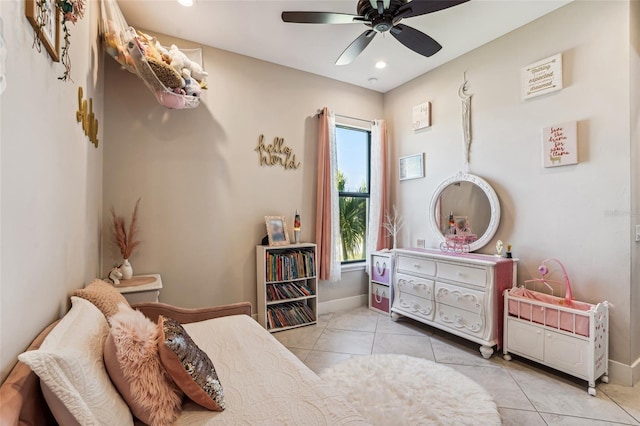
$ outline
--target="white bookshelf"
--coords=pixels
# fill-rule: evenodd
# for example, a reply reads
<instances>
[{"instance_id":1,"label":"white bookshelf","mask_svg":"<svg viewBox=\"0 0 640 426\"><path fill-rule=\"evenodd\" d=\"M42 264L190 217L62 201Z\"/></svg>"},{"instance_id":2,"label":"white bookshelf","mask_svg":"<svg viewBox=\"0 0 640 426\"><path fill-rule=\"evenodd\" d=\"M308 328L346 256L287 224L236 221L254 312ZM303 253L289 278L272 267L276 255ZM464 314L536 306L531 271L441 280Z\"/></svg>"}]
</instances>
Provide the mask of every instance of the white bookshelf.
<instances>
[{"instance_id":1,"label":"white bookshelf","mask_svg":"<svg viewBox=\"0 0 640 426\"><path fill-rule=\"evenodd\" d=\"M256 250L257 306L258 322L270 332L276 332L317 323L317 278L316 245L312 243L302 243L283 246L269 246L257 245Z\"/></svg>"}]
</instances>

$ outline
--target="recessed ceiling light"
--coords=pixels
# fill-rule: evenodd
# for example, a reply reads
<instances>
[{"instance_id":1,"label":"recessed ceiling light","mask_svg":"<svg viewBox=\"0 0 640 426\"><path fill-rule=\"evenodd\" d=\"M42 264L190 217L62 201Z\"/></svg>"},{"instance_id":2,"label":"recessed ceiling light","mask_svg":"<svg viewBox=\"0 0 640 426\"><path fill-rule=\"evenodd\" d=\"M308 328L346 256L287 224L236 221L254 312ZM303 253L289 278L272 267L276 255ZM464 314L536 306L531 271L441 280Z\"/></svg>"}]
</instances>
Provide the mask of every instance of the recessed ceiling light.
<instances>
[{"instance_id":1,"label":"recessed ceiling light","mask_svg":"<svg viewBox=\"0 0 640 426\"><path fill-rule=\"evenodd\" d=\"M378 61L375 65L376 68L381 69L385 68L387 66L386 62L382 61Z\"/></svg>"},{"instance_id":2,"label":"recessed ceiling light","mask_svg":"<svg viewBox=\"0 0 640 426\"><path fill-rule=\"evenodd\" d=\"M194 2L194 0L177 0L179 4L183 6L188 7L192 6Z\"/></svg>"},{"instance_id":3,"label":"recessed ceiling light","mask_svg":"<svg viewBox=\"0 0 640 426\"><path fill-rule=\"evenodd\" d=\"M374 77L370 78L368 80L369 83L373 84L377 83L378 79Z\"/></svg>"}]
</instances>

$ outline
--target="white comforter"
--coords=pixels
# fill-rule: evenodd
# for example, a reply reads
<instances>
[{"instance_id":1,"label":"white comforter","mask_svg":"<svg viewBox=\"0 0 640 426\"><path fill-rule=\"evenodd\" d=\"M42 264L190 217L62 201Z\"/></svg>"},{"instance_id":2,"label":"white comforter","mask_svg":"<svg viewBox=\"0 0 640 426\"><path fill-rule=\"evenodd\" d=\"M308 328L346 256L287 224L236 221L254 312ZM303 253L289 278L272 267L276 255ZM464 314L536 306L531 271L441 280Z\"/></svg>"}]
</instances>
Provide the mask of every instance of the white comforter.
<instances>
[{"instance_id":1,"label":"white comforter","mask_svg":"<svg viewBox=\"0 0 640 426\"><path fill-rule=\"evenodd\" d=\"M209 411L189 401L184 404L184 410L177 425L205 425L214 424L237 425L363 425L368 423L357 411L271 335L247 315L236 315L183 325L197 345L210 356L223 386L227 409L222 412Z\"/></svg>"}]
</instances>

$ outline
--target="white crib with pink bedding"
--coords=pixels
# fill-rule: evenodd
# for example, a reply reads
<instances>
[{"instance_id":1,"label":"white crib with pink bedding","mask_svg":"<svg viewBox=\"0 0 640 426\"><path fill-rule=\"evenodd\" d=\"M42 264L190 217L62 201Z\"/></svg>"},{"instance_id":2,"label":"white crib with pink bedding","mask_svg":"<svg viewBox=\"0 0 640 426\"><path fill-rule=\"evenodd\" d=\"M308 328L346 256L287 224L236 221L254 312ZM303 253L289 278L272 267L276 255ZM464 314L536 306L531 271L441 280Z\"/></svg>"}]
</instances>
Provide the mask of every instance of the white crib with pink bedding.
<instances>
[{"instance_id":1,"label":"white crib with pink bedding","mask_svg":"<svg viewBox=\"0 0 640 426\"><path fill-rule=\"evenodd\" d=\"M515 287L504 291L504 327L503 352L505 360L511 360L510 354L515 354L532 360L571 375L588 381L589 387L588 394L596 396L595 386L597 378L608 383L608 336L609 332L608 313L609 304L605 301L594 305L583 302L570 301L520 287Z\"/></svg>"}]
</instances>

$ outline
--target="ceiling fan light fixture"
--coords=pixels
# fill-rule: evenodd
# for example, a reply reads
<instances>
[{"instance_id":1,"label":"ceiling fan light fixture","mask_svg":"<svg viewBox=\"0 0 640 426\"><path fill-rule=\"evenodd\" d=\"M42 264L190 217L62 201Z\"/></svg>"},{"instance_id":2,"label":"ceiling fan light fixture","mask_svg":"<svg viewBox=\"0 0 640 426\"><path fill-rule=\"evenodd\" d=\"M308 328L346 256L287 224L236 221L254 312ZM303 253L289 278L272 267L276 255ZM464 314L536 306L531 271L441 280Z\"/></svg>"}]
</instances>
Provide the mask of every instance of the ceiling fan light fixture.
<instances>
[{"instance_id":1,"label":"ceiling fan light fixture","mask_svg":"<svg viewBox=\"0 0 640 426\"><path fill-rule=\"evenodd\" d=\"M382 69L386 67L387 65L388 64L384 61L378 61L377 63L376 61L375 67L378 69Z\"/></svg>"}]
</instances>

